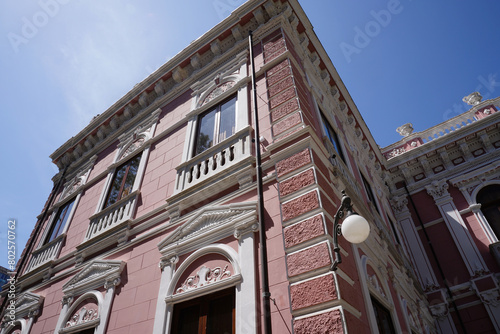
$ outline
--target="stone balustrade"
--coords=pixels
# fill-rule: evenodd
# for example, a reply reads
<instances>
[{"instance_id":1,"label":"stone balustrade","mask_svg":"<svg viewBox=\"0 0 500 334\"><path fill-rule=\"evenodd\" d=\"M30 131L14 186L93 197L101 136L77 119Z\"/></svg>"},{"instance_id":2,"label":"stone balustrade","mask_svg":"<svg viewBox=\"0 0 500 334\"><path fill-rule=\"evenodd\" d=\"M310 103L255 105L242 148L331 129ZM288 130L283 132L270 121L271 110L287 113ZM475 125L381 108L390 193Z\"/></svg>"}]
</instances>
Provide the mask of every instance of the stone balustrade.
<instances>
[{"instance_id":1,"label":"stone balustrade","mask_svg":"<svg viewBox=\"0 0 500 334\"><path fill-rule=\"evenodd\" d=\"M177 167L177 174L175 194L179 193L210 178L215 175L223 172L230 167L236 165L245 158L250 156L251 150L250 127L246 127L222 142L197 155L191 159L183 163Z\"/></svg>"},{"instance_id":2,"label":"stone balustrade","mask_svg":"<svg viewBox=\"0 0 500 334\"><path fill-rule=\"evenodd\" d=\"M493 106L493 107L497 113L500 108L500 97L493 99L484 101L475 105L465 113L460 114L424 131L413 133L399 141L382 149L383 154L384 154L388 160L421 145L432 141L452 133L459 129L470 125L487 116L493 112L489 107ZM413 143L410 147L408 143Z\"/></svg>"},{"instance_id":3,"label":"stone balustrade","mask_svg":"<svg viewBox=\"0 0 500 334\"><path fill-rule=\"evenodd\" d=\"M134 191L114 204L102 210L98 213L90 217L90 223L85 236L84 242L104 233L118 226L132 218L133 213L136 207L139 191Z\"/></svg>"},{"instance_id":4,"label":"stone balustrade","mask_svg":"<svg viewBox=\"0 0 500 334\"><path fill-rule=\"evenodd\" d=\"M62 243L66 235L62 234L50 242L44 245L33 252L31 259L27 268L25 273L27 273L57 258L61 249Z\"/></svg>"}]
</instances>

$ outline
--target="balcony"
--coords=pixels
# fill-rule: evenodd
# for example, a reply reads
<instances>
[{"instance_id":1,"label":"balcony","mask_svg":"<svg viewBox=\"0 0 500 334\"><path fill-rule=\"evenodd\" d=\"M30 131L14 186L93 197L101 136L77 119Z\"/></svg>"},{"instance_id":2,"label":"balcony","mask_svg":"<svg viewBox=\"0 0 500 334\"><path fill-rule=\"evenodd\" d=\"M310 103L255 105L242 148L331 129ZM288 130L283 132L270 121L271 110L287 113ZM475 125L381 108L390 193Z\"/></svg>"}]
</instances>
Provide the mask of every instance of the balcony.
<instances>
[{"instance_id":1,"label":"balcony","mask_svg":"<svg viewBox=\"0 0 500 334\"><path fill-rule=\"evenodd\" d=\"M186 162L180 165L176 168L177 174L175 194L201 183L215 175L224 171L237 164L245 158L250 156L250 128L246 127L234 135L220 143L210 148Z\"/></svg>"},{"instance_id":2,"label":"balcony","mask_svg":"<svg viewBox=\"0 0 500 334\"><path fill-rule=\"evenodd\" d=\"M254 171L252 165L255 159L251 154L251 127L247 126L220 143L210 148L181 164L177 168L176 184L173 195L166 201L174 206L182 199L183 205L187 205L204 200L230 187L238 184L241 185L251 182Z\"/></svg>"},{"instance_id":3,"label":"balcony","mask_svg":"<svg viewBox=\"0 0 500 334\"><path fill-rule=\"evenodd\" d=\"M50 242L44 245L33 252L30 262L26 270L26 274L27 273L48 263L52 261L57 258L60 252L63 242L65 238L65 234L62 234Z\"/></svg>"},{"instance_id":4,"label":"balcony","mask_svg":"<svg viewBox=\"0 0 500 334\"><path fill-rule=\"evenodd\" d=\"M89 226L85 236L84 242L88 241L97 237L105 234L110 231L125 225L125 223L131 219L136 207L139 191L134 191L114 204L104 209L91 217Z\"/></svg>"}]
</instances>

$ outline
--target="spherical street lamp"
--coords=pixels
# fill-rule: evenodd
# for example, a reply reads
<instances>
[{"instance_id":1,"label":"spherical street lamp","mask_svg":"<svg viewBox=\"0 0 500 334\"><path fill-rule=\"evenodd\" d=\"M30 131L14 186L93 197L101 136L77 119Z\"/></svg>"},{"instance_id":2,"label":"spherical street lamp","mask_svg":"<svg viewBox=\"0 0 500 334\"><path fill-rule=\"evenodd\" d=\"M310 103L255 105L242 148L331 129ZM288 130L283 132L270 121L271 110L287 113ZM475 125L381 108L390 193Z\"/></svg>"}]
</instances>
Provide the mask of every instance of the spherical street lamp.
<instances>
[{"instance_id":1,"label":"spherical street lamp","mask_svg":"<svg viewBox=\"0 0 500 334\"><path fill-rule=\"evenodd\" d=\"M335 260L331 267L331 269L335 271L337 267L342 261L340 253L340 248L338 242L338 236L343 235L345 239L351 243L357 244L363 242L368 238L370 231L370 226L367 220L353 211L350 197L346 195L345 190L343 190L341 204L335 215L334 219L333 240L335 256ZM344 210L346 210L347 214L342 224L339 224L340 219L344 218Z\"/></svg>"}]
</instances>

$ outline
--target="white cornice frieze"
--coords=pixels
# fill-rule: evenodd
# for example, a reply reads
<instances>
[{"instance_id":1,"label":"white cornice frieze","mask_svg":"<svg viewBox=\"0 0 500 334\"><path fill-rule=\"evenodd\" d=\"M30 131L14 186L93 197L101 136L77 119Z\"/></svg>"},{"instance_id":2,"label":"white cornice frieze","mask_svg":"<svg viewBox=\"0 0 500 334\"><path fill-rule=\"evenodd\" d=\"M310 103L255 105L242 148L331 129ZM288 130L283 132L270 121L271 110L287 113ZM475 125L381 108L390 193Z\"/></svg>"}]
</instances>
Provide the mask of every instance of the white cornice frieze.
<instances>
[{"instance_id":1,"label":"white cornice frieze","mask_svg":"<svg viewBox=\"0 0 500 334\"><path fill-rule=\"evenodd\" d=\"M467 188L471 186L475 185L487 180L495 178L500 176L500 161L498 160L481 168L476 169L468 173L463 174L457 177L450 179L450 183L456 187L461 188Z\"/></svg>"}]
</instances>

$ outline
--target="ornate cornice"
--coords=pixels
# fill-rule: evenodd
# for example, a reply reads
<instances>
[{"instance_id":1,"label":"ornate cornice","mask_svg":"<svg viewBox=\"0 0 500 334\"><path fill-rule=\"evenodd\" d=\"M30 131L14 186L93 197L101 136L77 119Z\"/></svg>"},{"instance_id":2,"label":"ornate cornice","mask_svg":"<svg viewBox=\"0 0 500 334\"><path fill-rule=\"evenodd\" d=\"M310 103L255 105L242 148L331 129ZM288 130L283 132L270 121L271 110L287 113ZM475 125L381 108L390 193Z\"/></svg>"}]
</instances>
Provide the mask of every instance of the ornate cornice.
<instances>
[{"instance_id":1,"label":"ornate cornice","mask_svg":"<svg viewBox=\"0 0 500 334\"><path fill-rule=\"evenodd\" d=\"M225 57L229 50L233 50L235 46L241 47L242 37L247 35L249 31L282 13L282 5L271 0L258 0L247 2L232 12L230 16L192 43L162 66L147 78L137 85L128 93L107 110L93 118L89 125L55 151L51 157L60 169L74 163L79 164L80 159L110 143L124 126L128 127L150 111L162 106L164 98L178 93L181 87L187 88L189 84L197 80L199 76L193 76L193 72L199 72L213 64L220 65L221 59ZM241 17L248 12L252 12L254 17L243 26L240 25ZM228 27L232 27L231 33L222 41L218 38L227 31ZM210 49L202 54L198 53L208 45ZM188 64L184 65L186 59L191 60ZM264 4L264 10L260 9Z\"/></svg>"}]
</instances>

